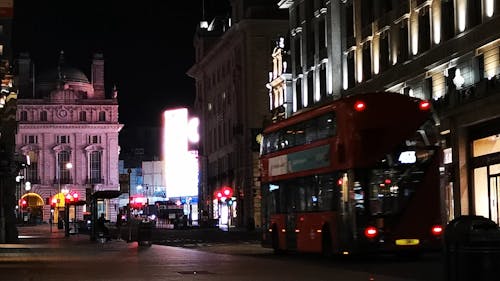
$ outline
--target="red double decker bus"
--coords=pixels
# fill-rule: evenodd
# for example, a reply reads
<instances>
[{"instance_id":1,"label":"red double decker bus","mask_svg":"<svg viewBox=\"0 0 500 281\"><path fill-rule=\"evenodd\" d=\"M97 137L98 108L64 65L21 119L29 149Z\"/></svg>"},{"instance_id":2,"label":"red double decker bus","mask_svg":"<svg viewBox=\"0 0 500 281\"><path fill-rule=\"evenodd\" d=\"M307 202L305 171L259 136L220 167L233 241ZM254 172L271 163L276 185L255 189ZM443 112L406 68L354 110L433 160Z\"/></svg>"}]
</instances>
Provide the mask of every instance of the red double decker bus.
<instances>
[{"instance_id":1,"label":"red double decker bus","mask_svg":"<svg viewBox=\"0 0 500 281\"><path fill-rule=\"evenodd\" d=\"M395 93L381 92L361 94L340 99L296 115L267 127L264 131L261 146L261 160L263 224L263 246L272 247L276 251L318 252L327 255L406 250L440 249L442 231L440 170L442 157L439 135L429 102Z\"/></svg>"}]
</instances>

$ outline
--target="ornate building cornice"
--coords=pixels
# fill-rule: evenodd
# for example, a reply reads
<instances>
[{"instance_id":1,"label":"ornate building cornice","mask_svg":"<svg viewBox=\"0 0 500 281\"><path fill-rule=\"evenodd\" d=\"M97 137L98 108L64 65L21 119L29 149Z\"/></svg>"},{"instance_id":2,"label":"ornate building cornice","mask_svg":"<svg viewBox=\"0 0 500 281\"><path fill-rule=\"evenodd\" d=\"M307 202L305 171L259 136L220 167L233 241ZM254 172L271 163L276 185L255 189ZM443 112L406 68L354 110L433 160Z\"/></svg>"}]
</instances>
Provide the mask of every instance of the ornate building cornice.
<instances>
[{"instance_id":1,"label":"ornate building cornice","mask_svg":"<svg viewBox=\"0 0 500 281\"><path fill-rule=\"evenodd\" d=\"M91 129L108 130L120 130L123 128L123 124L22 124L23 123L19 124L19 129L78 129L87 130Z\"/></svg>"}]
</instances>

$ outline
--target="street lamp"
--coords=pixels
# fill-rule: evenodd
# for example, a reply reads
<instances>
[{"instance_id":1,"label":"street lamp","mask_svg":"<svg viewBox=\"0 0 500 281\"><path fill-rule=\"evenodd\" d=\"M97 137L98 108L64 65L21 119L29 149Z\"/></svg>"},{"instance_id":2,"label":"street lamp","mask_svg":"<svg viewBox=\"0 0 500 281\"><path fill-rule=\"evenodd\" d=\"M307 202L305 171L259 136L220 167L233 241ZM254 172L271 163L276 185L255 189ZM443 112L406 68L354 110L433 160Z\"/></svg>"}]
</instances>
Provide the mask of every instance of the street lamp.
<instances>
[{"instance_id":1,"label":"street lamp","mask_svg":"<svg viewBox=\"0 0 500 281\"><path fill-rule=\"evenodd\" d=\"M21 202L23 192L22 191L22 181L24 178L24 176L20 174L15 178L15 179L18 185L17 191L18 195L17 198L18 196L17 212L18 220L21 221L22 215L22 209L19 202Z\"/></svg>"},{"instance_id":2,"label":"street lamp","mask_svg":"<svg viewBox=\"0 0 500 281\"><path fill-rule=\"evenodd\" d=\"M60 212L60 203L61 197L60 195L61 191L64 195L68 194L69 190L65 187L66 188L61 189L61 177L63 171L61 167L59 171L58 182L59 192L57 196L58 200L57 208L58 206L57 212L57 216L58 228L61 229L62 229L63 226L62 225L60 217L59 218ZM64 164L65 169L69 171L73 167L72 163L68 162ZM66 212L65 212L67 208L66 204L64 202L64 213L62 214L66 214ZM65 217L67 218L64 218L67 222L68 218L69 217ZM62 201L64 201L65 200L63 196Z\"/></svg>"},{"instance_id":3,"label":"street lamp","mask_svg":"<svg viewBox=\"0 0 500 281\"><path fill-rule=\"evenodd\" d=\"M70 234L69 229L69 206L72 205L74 206L74 212L73 227L76 234L77 229L76 220L77 211L76 210L78 204L79 198L79 194L75 191L70 192L68 191L65 195L65 237L69 237Z\"/></svg>"},{"instance_id":4,"label":"street lamp","mask_svg":"<svg viewBox=\"0 0 500 281\"><path fill-rule=\"evenodd\" d=\"M58 177L59 187L59 193L67 194L69 191L65 186L62 190L61 187L61 181L62 169L59 173L59 179ZM67 162L65 165L65 169L69 171L73 166L71 162Z\"/></svg>"}]
</instances>

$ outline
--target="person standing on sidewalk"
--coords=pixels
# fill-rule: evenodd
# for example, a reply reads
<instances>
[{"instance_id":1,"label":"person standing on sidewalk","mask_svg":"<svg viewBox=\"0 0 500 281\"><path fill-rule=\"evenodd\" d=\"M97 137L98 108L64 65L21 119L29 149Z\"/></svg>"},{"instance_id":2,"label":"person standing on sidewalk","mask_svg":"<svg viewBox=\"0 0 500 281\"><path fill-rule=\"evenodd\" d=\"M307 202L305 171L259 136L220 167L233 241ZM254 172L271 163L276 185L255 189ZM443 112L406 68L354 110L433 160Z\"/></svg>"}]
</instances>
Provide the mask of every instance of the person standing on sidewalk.
<instances>
[{"instance_id":1,"label":"person standing on sidewalk","mask_svg":"<svg viewBox=\"0 0 500 281\"><path fill-rule=\"evenodd\" d=\"M103 235L106 239L107 241L111 240L109 238L109 229L106 227L105 222L106 222L105 215L104 213L101 213L101 215L97 221L96 230L99 230L97 231L102 232Z\"/></svg>"},{"instance_id":2,"label":"person standing on sidewalk","mask_svg":"<svg viewBox=\"0 0 500 281\"><path fill-rule=\"evenodd\" d=\"M116 224L116 226L118 231L117 238L119 240L121 240L121 227L123 223L123 215L121 209L117 215Z\"/></svg>"}]
</instances>

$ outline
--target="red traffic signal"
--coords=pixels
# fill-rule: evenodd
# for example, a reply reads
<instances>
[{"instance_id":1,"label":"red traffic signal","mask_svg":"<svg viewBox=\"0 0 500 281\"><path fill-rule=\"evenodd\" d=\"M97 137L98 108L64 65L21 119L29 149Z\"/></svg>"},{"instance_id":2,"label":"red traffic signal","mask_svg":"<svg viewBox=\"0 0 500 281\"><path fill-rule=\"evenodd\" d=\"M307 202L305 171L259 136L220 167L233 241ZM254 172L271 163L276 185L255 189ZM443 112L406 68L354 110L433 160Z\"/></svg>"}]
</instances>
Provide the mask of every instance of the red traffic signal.
<instances>
[{"instance_id":1,"label":"red traffic signal","mask_svg":"<svg viewBox=\"0 0 500 281\"><path fill-rule=\"evenodd\" d=\"M233 194L233 189L230 187L226 186L219 189L214 192L214 197L215 197L219 200L220 200L224 198L231 198Z\"/></svg>"},{"instance_id":2,"label":"red traffic signal","mask_svg":"<svg viewBox=\"0 0 500 281\"><path fill-rule=\"evenodd\" d=\"M57 206L58 200L56 197L53 197L51 201L51 208L55 208Z\"/></svg>"},{"instance_id":3,"label":"red traffic signal","mask_svg":"<svg viewBox=\"0 0 500 281\"><path fill-rule=\"evenodd\" d=\"M223 196L222 192L218 191L216 193L216 197L219 199L221 199Z\"/></svg>"},{"instance_id":4,"label":"red traffic signal","mask_svg":"<svg viewBox=\"0 0 500 281\"><path fill-rule=\"evenodd\" d=\"M21 204L22 209L25 209L27 206L27 201L25 199L21 199L20 206Z\"/></svg>"},{"instance_id":5,"label":"red traffic signal","mask_svg":"<svg viewBox=\"0 0 500 281\"><path fill-rule=\"evenodd\" d=\"M232 197L233 193L233 189L230 187L226 187L228 186L224 187L223 186L222 191L223 197Z\"/></svg>"},{"instance_id":6,"label":"red traffic signal","mask_svg":"<svg viewBox=\"0 0 500 281\"><path fill-rule=\"evenodd\" d=\"M147 204L147 198L142 196L134 196L129 198L130 206L132 208L136 209L140 209Z\"/></svg>"},{"instance_id":7,"label":"red traffic signal","mask_svg":"<svg viewBox=\"0 0 500 281\"><path fill-rule=\"evenodd\" d=\"M70 203L77 202L79 196L77 192L71 192L67 194L66 193L65 199L66 203Z\"/></svg>"}]
</instances>

